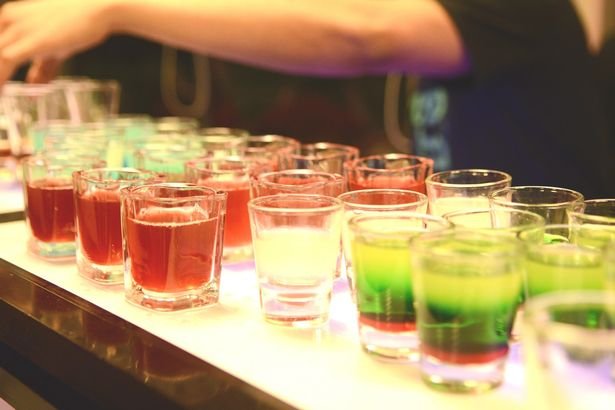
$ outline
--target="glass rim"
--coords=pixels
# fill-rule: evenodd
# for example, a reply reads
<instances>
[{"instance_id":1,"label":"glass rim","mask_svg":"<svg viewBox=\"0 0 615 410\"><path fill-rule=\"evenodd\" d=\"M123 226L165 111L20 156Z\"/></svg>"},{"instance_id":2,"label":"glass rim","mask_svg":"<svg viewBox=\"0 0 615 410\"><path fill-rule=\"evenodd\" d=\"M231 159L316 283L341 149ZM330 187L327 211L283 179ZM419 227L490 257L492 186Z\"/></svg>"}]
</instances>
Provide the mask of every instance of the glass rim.
<instances>
[{"instance_id":1,"label":"glass rim","mask_svg":"<svg viewBox=\"0 0 615 410\"><path fill-rule=\"evenodd\" d=\"M212 198L218 201L224 200L227 196L226 192L201 185L183 182L154 182L128 186L120 189L120 195L122 201L126 198L145 200L167 204L172 203L192 202L205 199ZM193 190L202 192L204 194L197 194L189 196L179 197L154 197L146 193L153 188L164 188L175 189L178 191Z\"/></svg>"},{"instance_id":2,"label":"glass rim","mask_svg":"<svg viewBox=\"0 0 615 410\"><path fill-rule=\"evenodd\" d=\"M511 183L512 179L511 175L503 171L487 169L473 168L469 168L465 169L460 169L441 171L430 175L426 177L425 182L427 186L437 186L443 188L478 188L491 186L504 183ZM439 178L445 175L463 174L464 172L469 174L473 173L490 174L502 177L503 178L489 182L473 183L452 183L442 182L433 179Z\"/></svg>"},{"instance_id":3,"label":"glass rim","mask_svg":"<svg viewBox=\"0 0 615 410\"><path fill-rule=\"evenodd\" d=\"M280 170L261 173L256 176L256 181L263 184L287 186L299 186L315 184L344 182L344 176L340 174L308 169L287 169L285 170ZM275 182L265 179L265 178L280 175L301 175L312 176L325 177L326 179L316 181L305 184L286 184Z\"/></svg>"},{"instance_id":4,"label":"glass rim","mask_svg":"<svg viewBox=\"0 0 615 410\"><path fill-rule=\"evenodd\" d=\"M282 193L273 195L262 196L250 199L248 202L248 210L272 214L280 214L291 213L295 214L324 213L328 213L342 209L342 202L337 198L325 195L315 194ZM267 206L262 204L271 201L275 202L282 201L287 201L289 200L303 201L308 204L319 201L323 203L327 201L328 205L323 206L300 208L278 207Z\"/></svg>"},{"instance_id":5,"label":"glass rim","mask_svg":"<svg viewBox=\"0 0 615 410\"><path fill-rule=\"evenodd\" d=\"M345 168L351 171L369 171L377 173L388 173L401 172L412 169L424 167L429 168L434 166L434 160L428 157L401 153L388 153L386 154L376 154L358 158L347 161L344 165ZM389 169L385 168L376 168L365 165L363 163L370 160L374 160L375 159L387 160L389 159L393 160L398 159L415 159L419 161L415 164L408 165L397 168L393 168Z\"/></svg>"},{"instance_id":6,"label":"glass rim","mask_svg":"<svg viewBox=\"0 0 615 410\"><path fill-rule=\"evenodd\" d=\"M608 291L582 290L550 292L531 297L526 300L524 308L524 321L531 326L538 332L552 334L556 340L564 340L580 347L589 348L584 342L588 338L592 338L592 345L589 349L607 349L615 352L615 329L587 328L577 325L552 321L548 312L553 308L559 307L600 306L613 308L607 310L615 317L615 293ZM579 334L585 337L579 338Z\"/></svg>"},{"instance_id":7,"label":"glass rim","mask_svg":"<svg viewBox=\"0 0 615 410\"><path fill-rule=\"evenodd\" d=\"M613 210L615 211L615 198L607 198L603 199L599 199L585 200L583 203L584 207L582 212L577 210L569 210L569 220L571 216L582 220L579 222L591 222L602 225L615 225L615 216L608 216L592 213L587 213L587 205L594 206L602 204L606 204L611 205Z\"/></svg>"},{"instance_id":8,"label":"glass rim","mask_svg":"<svg viewBox=\"0 0 615 410\"><path fill-rule=\"evenodd\" d=\"M160 181L160 174L154 171L140 169L127 167L104 167L100 168L92 168L74 171L75 178L79 180L98 185L103 185L116 183L120 182L137 183L144 181ZM128 178L106 179L98 179L92 175L103 173L105 174L114 172L135 175L143 175L143 177L132 179Z\"/></svg>"},{"instance_id":9,"label":"glass rim","mask_svg":"<svg viewBox=\"0 0 615 410\"><path fill-rule=\"evenodd\" d=\"M353 207L358 207L366 209L383 209L384 206L388 209L404 208L410 205L419 205L428 203L428 199L427 195L417 191L403 189L389 188L373 188L369 189L364 189L351 191L347 191L337 196L337 198L341 199L345 208L346 206ZM420 200L411 202L390 204L384 204L380 205L376 204L367 204L356 202L347 201L345 198L354 195L372 194L398 194L416 197Z\"/></svg>"},{"instance_id":10,"label":"glass rim","mask_svg":"<svg viewBox=\"0 0 615 410\"><path fill-rule=\"evenodd\" d=\"M443 218L448 220L452 223L455 224L450 218L480 214L486 214L503 213L512 215L513 214L518 214L532 218L531 226L529 223L528 229L531 229L532 225L537 222L540 222L540 226L545 227L547 223L544 217L537 213L520 209L508 208L471 208L467 209L462 209L449 212L442 215ZM502 229L503 230L511 229L513 227L502 227L498 228L490 228L496 230ZM478 227L478 229L486 229L482 227ZM463 225L459 227L467 227Z\"/></svg>"},{"instance_id":11,"label":"glass rim","mask_svg":"<svg viewBox=\"0 0 615 410\"><path fill-rule=\"evenodd\" d=\"M251 135L248 130L242 128L224 127L201 127L196 130L195 136L201 138L211 138L218 137L216 138L230 137L245 140Z\"/></svg>"},{"instance_id":12,"label":"glass rim","mask_svg":"<svg viewBox=\"0 0 615 410\"><path fill-rule=\"evenodd\" d=\"M412 239L410 245L413 251L418 251L424 254L428 254L432 257L437 256L437 257L450 258L461 257L465 259L470 259L478 261L487 258L492 259L510 255L516 255L521 253L523 249L521 241L511 237L500 235L494 235L481 231L474 230L470 228L458 228L427 232ZM432 247L433 243L445 239L459 241L462 239L476 239L491 243L506 244L507 247L474 254L470 254L453 249L441 249L441 247Z\"/></svg>"},{"instance_id":13,"label":"glass rim","mask_svg":"<svg viewBox=\"0 0 615 410\"><path fill-rule=\"evenodd\" d=\"M505 206L511 206L525 208L543 207L556 208L565 208L576 203L582 204L584 201L584 197L582 193L571 189L558 187L546 186L535 186L530 185L526 186L516 186L503 188L493 192L489 196L489 200L498 205ZM510 193L522 191L522 190L533 191L541 191L545 192L550 191L554 193L565 193L571 195L576 199L564 202L553 202L527 203L517 202L497 197L506 193Z\"/></svg>"},{"instance_id":14,"label":"glass rim","mask_svg":"<svg viewBox=\"0 0 615 410\"><path fill-rule=\"evenodd\" d=\"M453 228L451 223L438 216L417 212L390 213L384 212L377 214L359 214L350 218L347 223L349 228L357 235L366 234L374 236L401 235L412 233L433 232L435 231L421 231L420 229L411 229L401 226L398 228L385 231L367 228L361 224L369 220L418 220L433 223L441 224L441 229L437 229L436 232Z\"/></svg>"}]
</instances>

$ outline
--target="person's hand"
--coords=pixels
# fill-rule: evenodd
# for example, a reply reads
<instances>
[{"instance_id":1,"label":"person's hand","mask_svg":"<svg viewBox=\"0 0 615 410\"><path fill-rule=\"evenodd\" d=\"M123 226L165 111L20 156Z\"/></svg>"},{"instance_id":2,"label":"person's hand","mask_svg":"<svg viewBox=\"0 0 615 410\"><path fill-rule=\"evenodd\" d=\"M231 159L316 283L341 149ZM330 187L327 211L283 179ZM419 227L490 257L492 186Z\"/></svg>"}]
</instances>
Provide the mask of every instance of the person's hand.
<instances>
[{"instance_id":1,"label":"person's hand","mask_svg":"<svg viewBox=\"0 0 615 410\"><path fill-rule=\"evenodd\" d=\"M21 64L34 60L27 80L36 82L47 81L53 77L59 66L60 62L79 51L92 47L106 38L110 33L110 26L106 17L106 6L110 0L30 0L7 3L0 8L0 85L10 78L14 72Z\"/></svg>"}]
</instances>

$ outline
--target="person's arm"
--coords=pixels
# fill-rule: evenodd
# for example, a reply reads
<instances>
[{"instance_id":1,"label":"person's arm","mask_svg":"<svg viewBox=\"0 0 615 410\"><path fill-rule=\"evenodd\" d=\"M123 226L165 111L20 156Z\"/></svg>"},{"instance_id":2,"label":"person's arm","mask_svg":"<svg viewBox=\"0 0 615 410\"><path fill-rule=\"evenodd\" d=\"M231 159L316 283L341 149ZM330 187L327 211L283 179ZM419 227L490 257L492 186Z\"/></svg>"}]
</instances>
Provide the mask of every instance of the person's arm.
<instances>
[{"instance_id":1,"label":"person's arm","mask_svg":"<svg viewBox=\"0 0 615 410\"><path fill-rule=\"evenodd\" d=\"M0 81L4 80L16 65L32 59L65 58L79 51L93 46L113 34L131 34L215 57L286 72L319 75L344 76L393 72L448 75L466 72L469 64L460 38L454 25L442 7L433 0L187 0L179 2L175 0L36 0L6 4L0 12Z\"/></svg>"}]
</instances>

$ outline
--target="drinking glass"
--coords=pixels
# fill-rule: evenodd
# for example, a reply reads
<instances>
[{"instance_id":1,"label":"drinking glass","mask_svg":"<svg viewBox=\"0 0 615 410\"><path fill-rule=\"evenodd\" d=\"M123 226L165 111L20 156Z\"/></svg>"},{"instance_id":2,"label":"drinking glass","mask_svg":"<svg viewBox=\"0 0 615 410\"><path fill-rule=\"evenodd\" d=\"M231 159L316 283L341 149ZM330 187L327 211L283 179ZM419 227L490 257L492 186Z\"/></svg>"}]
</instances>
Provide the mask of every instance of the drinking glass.
<instances>
[{"instance_id":1,"label":"drinking glass","mask_svg":"<svg viewBox=\"0 0 615 410\"><path fill-rule=\"evenodd\" d=\"M258 279L262 315L267 322L281 325L299 327L316 327L325 323L328 319L334 277L341 252L341 228L342 204L340 199L321 195L279 194L251 199L248 205L253 239L255 265Z\"/></svg>"},{"instance_id":2,"label":"drinking glass","mask_svg":"<svg viewBox=\"0 0 615 410\"><path fill-rule=\"evenodd\" d=\"M491 389L502 383L506 359L509 349L509 337L519 300L522 284L522 247L520 241L505 236L489 235L480 232L454 229L450 231L431 232L415 237L410 243L415 303L421 352L420 369L424 381L431 387L442 390L460 392L479 392Z\"/></svg>"},{"instance_id":3,"label":"drinking glass","mask_svg":"<svg viewBox=\"0 0 615 410\"><path fill-rule=\"evenodd\" d=\"M0 101L6 124L8 138L12 155L16 157L20 157L33 153L34 138L33 133L33 127L45 124L53 120L70 119L66 97L61 90L51 84L29 84L18 82L10 82L2 86Z\"/></svg>"},{"instance_id":4,"label":"drinking glass","mask_svg":"<svg viewBox=\"0 0 615 410\"><path fill-rule=\"evenodd\" d=\"M283 158L291 154L299 152L301 144L297 139L286 136L271 134L264 135L253 135L249 136L247 145L243 150L244 155L257 156L271 159L274 164L274 170L278 170L282 169L281 163Z\"/></svg>"},{"instance_id":5,"label":"drinking glass","mask_svg":"<svg viewBox=\"0 0 615 410\"><path fill-rule=\"evenodd\" d=\"M156 172L170 182L188 182L185 166L187 162L205 157L206 153L200 148L189 147L187 140L181 138L172 138L165 142L161 141L153 143L149 143L134 152L134 160L135 168L147 170Z\"/></svg>"},{"instance_id":6,"label":"drinking glass","mask_svg":"<svg viewBox=\"0 0 615 410\"><path fill-rule=\"evenodd\" d=\"M360 342L364 351L380 358L404 361L418 361L419 353L414 304L411 261L409 243L412 238L426 232L450 228L452 226L441 218L423 214L406 213L400 214L381 212L377 214L358 215L349 220L351 257L356 283L356 301L358 313Z\"/></svg>"},{"instance_id":7,"label":"drinking glass","mask_svg":"<svg viewBox=\"0 0 615 410\"><path fill-rule=\"evenodd\" d=\"M226 204L226 194L209 188L183 183L157 183L124 187L120 191L124 261L124 277L125 297L131 303L158 311L174 311L207 306L217 303L219 298L223 229Z\"/></svg>"},{"instance_id":8,"label":"drinking glass","mask_svg":"<svg viewBox=\"0 0 615 410\"><path fill-rule=\"evenodd\" d=\"M198 128L199 124L197 119L189 117L169 116L163 117L155 117L154 122L155 134L195 134Z\"/></svg>"},{"instance_id":9,"label":"drinking glass","mask_svg":"<svg viewBox=\"0 0 615 410\"><path fill-rule=\"evenodd\" d=\"M476 230L491 234L507 235L513 237L518 237L521 232L532 229L538 229L545 226L546 222L541 215L527 211L511 209L470 209L451 212L443 215L443 218L452 223L455 227L460 228Z\"/></svg>"},{"instance_id":10,"label":"drinking glass","mask_svg":"<svg viewBox=\"0 0 615 410\"><path fill-rule=\"evenodd\" d=\"M88 78L78 78L64 77L51 82L51 84L59 89L65 94L70 115L71 120L75 123L85 123L103 121L116 115L119 111L119 106L121 87L119 83L115 80L99 80Z\"/></svg>"},{"instance_id":11,"label":"drinking glass","mask_svg":"<svg viewBox=\"0 0 615 410\"><path fill-rule=\"evenodd\" d=\"M526 299L548 292L567 290L603 290L606 284L605 261L603 249L587 246L581 243L574 243L578 227L567 224L550 224L537 230L529 230L521 233L519 237L525 241Z\"/></svg>"},{"instance_id":12,"label":"drinking glass","mask_svg":"<svg viewBox=\"0 0 615 410\"><path fill-rule=\"evenodd\" d=\"M432 173L434 161L429 158L405 154L389 153L391 154L373 155L356 159L343 164L346 177L348 181L349 190L384 188L414 190L422 193L426 193L425 182L425 178Z\"/></svg>"},{"instance_id":13,"label":"drinking glass","mask_svg":"<svg viewBox=\"0 0 615 410\"><path fill-rule=\"evenodd\" d=\"M337 196L343 203L343 219L342 232L343 252L346 274L350 289L354 299L356 296L355 282L351 254L351 245L349 223L352 217L362 214L393 213L404 214L409 212L420 213L427 213L427 199L426 195L414 191L395 189L366 189L364 190L349 191Z\"/></svg>"},{"instance_id":14,"label":"drinking glass","mask_svg":"<svg viewBox=\"0 0 615 410\"><path fill-rule=\"evenodd\" d=\"M486 234L507 236L513 238L519 238L523 232L532 232L538 241L543 239L545 222L543 217L535 213L526 211L511 209L477 209L475 210L464 210L448 213L443 216L446 220L452 223L455 228L460 229L468 229L480 231ZM521 337L522 328L521 323L523 312L523 303L525 299L525 292L526 286L524 282L524 286L519 295L519 304L510 337L511 342L517 342Z\"/></svg>"},{"instance_id":15,"label":"drinking glass","mask_svg":"<svg viewBox=\"0 0 615 410\"><path fill-rule=\"evenodd\" d=\"M570 291L545 294L528 301L526 306L523 353L527 381L529 403L532 409L543 410L549 409L578 410L584 409L601 410L612 409L615 401L615 293L595 291Z\"/></svg>"},{"instance_id":16,"label":"drinking glass","mask_svg":"<svg viewBox=\"0 0 615 410\"><path fill-rule=\"evenodd\" d=\"M575 231L576 236L573 240L573 242L595 247L602 248L606 247L610 242L615 241L615 199L594 199L594 200L585 200L580 210L573 210L568 212L569 223L577 227Z\"/></svg>"},{"instance_id":17,"label":"drinking glass","mask_svg":"<svg viewBox=\"0 0 615 410\"><path fill-rule=\"evenodd\" d=\"M344 174L343 166L346 161L353 160L359 157L359 148L348 145L323 142L309 144L302 144L297 152L293 152L286 155L281 158L281 169L310 169L318 171L341 174Z\"/></svg>"},{"instance_id":18,"label":"drinking glass","mask_svg":"<svg viewBox=\"0 0 615 410\"><path fill-rule=\"evenodd\" d=\"M242 148L246 147L248 142L249 132L243 129L220 127L209 127L199 129L194 137L207 154L215 156L225 156L240 155Z\"/></svg>"},{"instance_id":19,"label":"drinking glass","mask_svg":"<svg viewBox=\"0 0 615 410\"><path fill-rule=\"evenodd\" d=\"M441 216L447 213L459 210L489 208L489 195L493 192L510 186L512 178L509 174L500 171L476 169L462 169L435 173L427 177L425 182L429 203L430 214Z\"/></svg>"},{"instance_id":20,"label":"drinking glass","mask_svg":"<svg viewBox=\"0 0 615 410\"><path fill-rule=\"evenodd\" d=\"M556 187L534 186L519 186L505 188L495 192L490 195L490 201L491 207L498 208L520 209L537 213L543 216L547 224L563 224L568 222L568 212L575 211L582 209L584 198L581 193L569 189Z\"/></svg>"},{"instance_id":21,"label":"drinking glass","mask_svg":"<svg viewBox=\"0 0 615 410\"><path fill-rule=\"evenodd\" d=\"M344 192L345 188L346 182L342 175L315 171L307 169L295 169L262 173L255 176L251 181L251 191L253 197L272 195L282 193L311 194L317 194L336 197Z\"/></svg>"},{"instance_id":22,"label":"drinking glass","mask_svg":"<svg viewBox=\"0 0 615 410\"><path fill-rule=\"evenodd\" d=\"M263 161L258 158L250 158L242 156L235 156L231 157L208 157L186 162L186 181L218 190L224 191L228 194L227 213L224 231L224 249L223 258L224 262L237 262L250 259L252 255L252 244L248 211L248 202L250 198L250 180L257 174L264 171L271 171L272 167L267 161Z\"/></svg>"},{"instance_id":23,"label":"drinking glass","mask_svg":"<svg viewBox=\"0 0 615 410\"><path fill-rule=\"evenodd\" d=\"M33 254L41 258L51 260L60 260L73 258L75 254L75 209L73 195L72 173L79 170L105 166L105 162L97 157L90 157L68 152L57 152L52 155L43 154L27 157L22 161L24 188L25 214L30 233L28 244L28 250Z\"/></svg>"},{"instance_id":24,"label":"drinking glass","mask_svg":"<svg viewBox=\"0 0 615 410\"><path fill-rule=\"evenodd\" d=\"M120 189L129 186L160 181L157 173L127 168L96 168L92 169L73 172L73 192L75 204L75 216L78 272L85 277L101 284L115 284L122 283L124 274L120 214Z\"/></svg>"}]
</instances>

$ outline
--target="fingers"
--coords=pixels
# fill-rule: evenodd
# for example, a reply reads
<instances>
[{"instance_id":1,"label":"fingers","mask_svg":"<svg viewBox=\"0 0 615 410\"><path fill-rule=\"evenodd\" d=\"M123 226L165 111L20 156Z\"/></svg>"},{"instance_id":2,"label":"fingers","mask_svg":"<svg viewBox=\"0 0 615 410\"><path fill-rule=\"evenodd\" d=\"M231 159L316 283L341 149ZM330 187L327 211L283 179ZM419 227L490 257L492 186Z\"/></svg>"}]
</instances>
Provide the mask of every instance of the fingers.
<instances>
[{"instance_id":1,"label":"fingers","mask_svg":"<svg viewBox=\"0 0 615 410\"><path fill-rule=\"evenodd\" d=\"M50 81L56 77L62 64L61 60L50 58L40 59L34 60L27 73L26 81L30 83L45 83Z\"/></svg>"}]
</instances>

